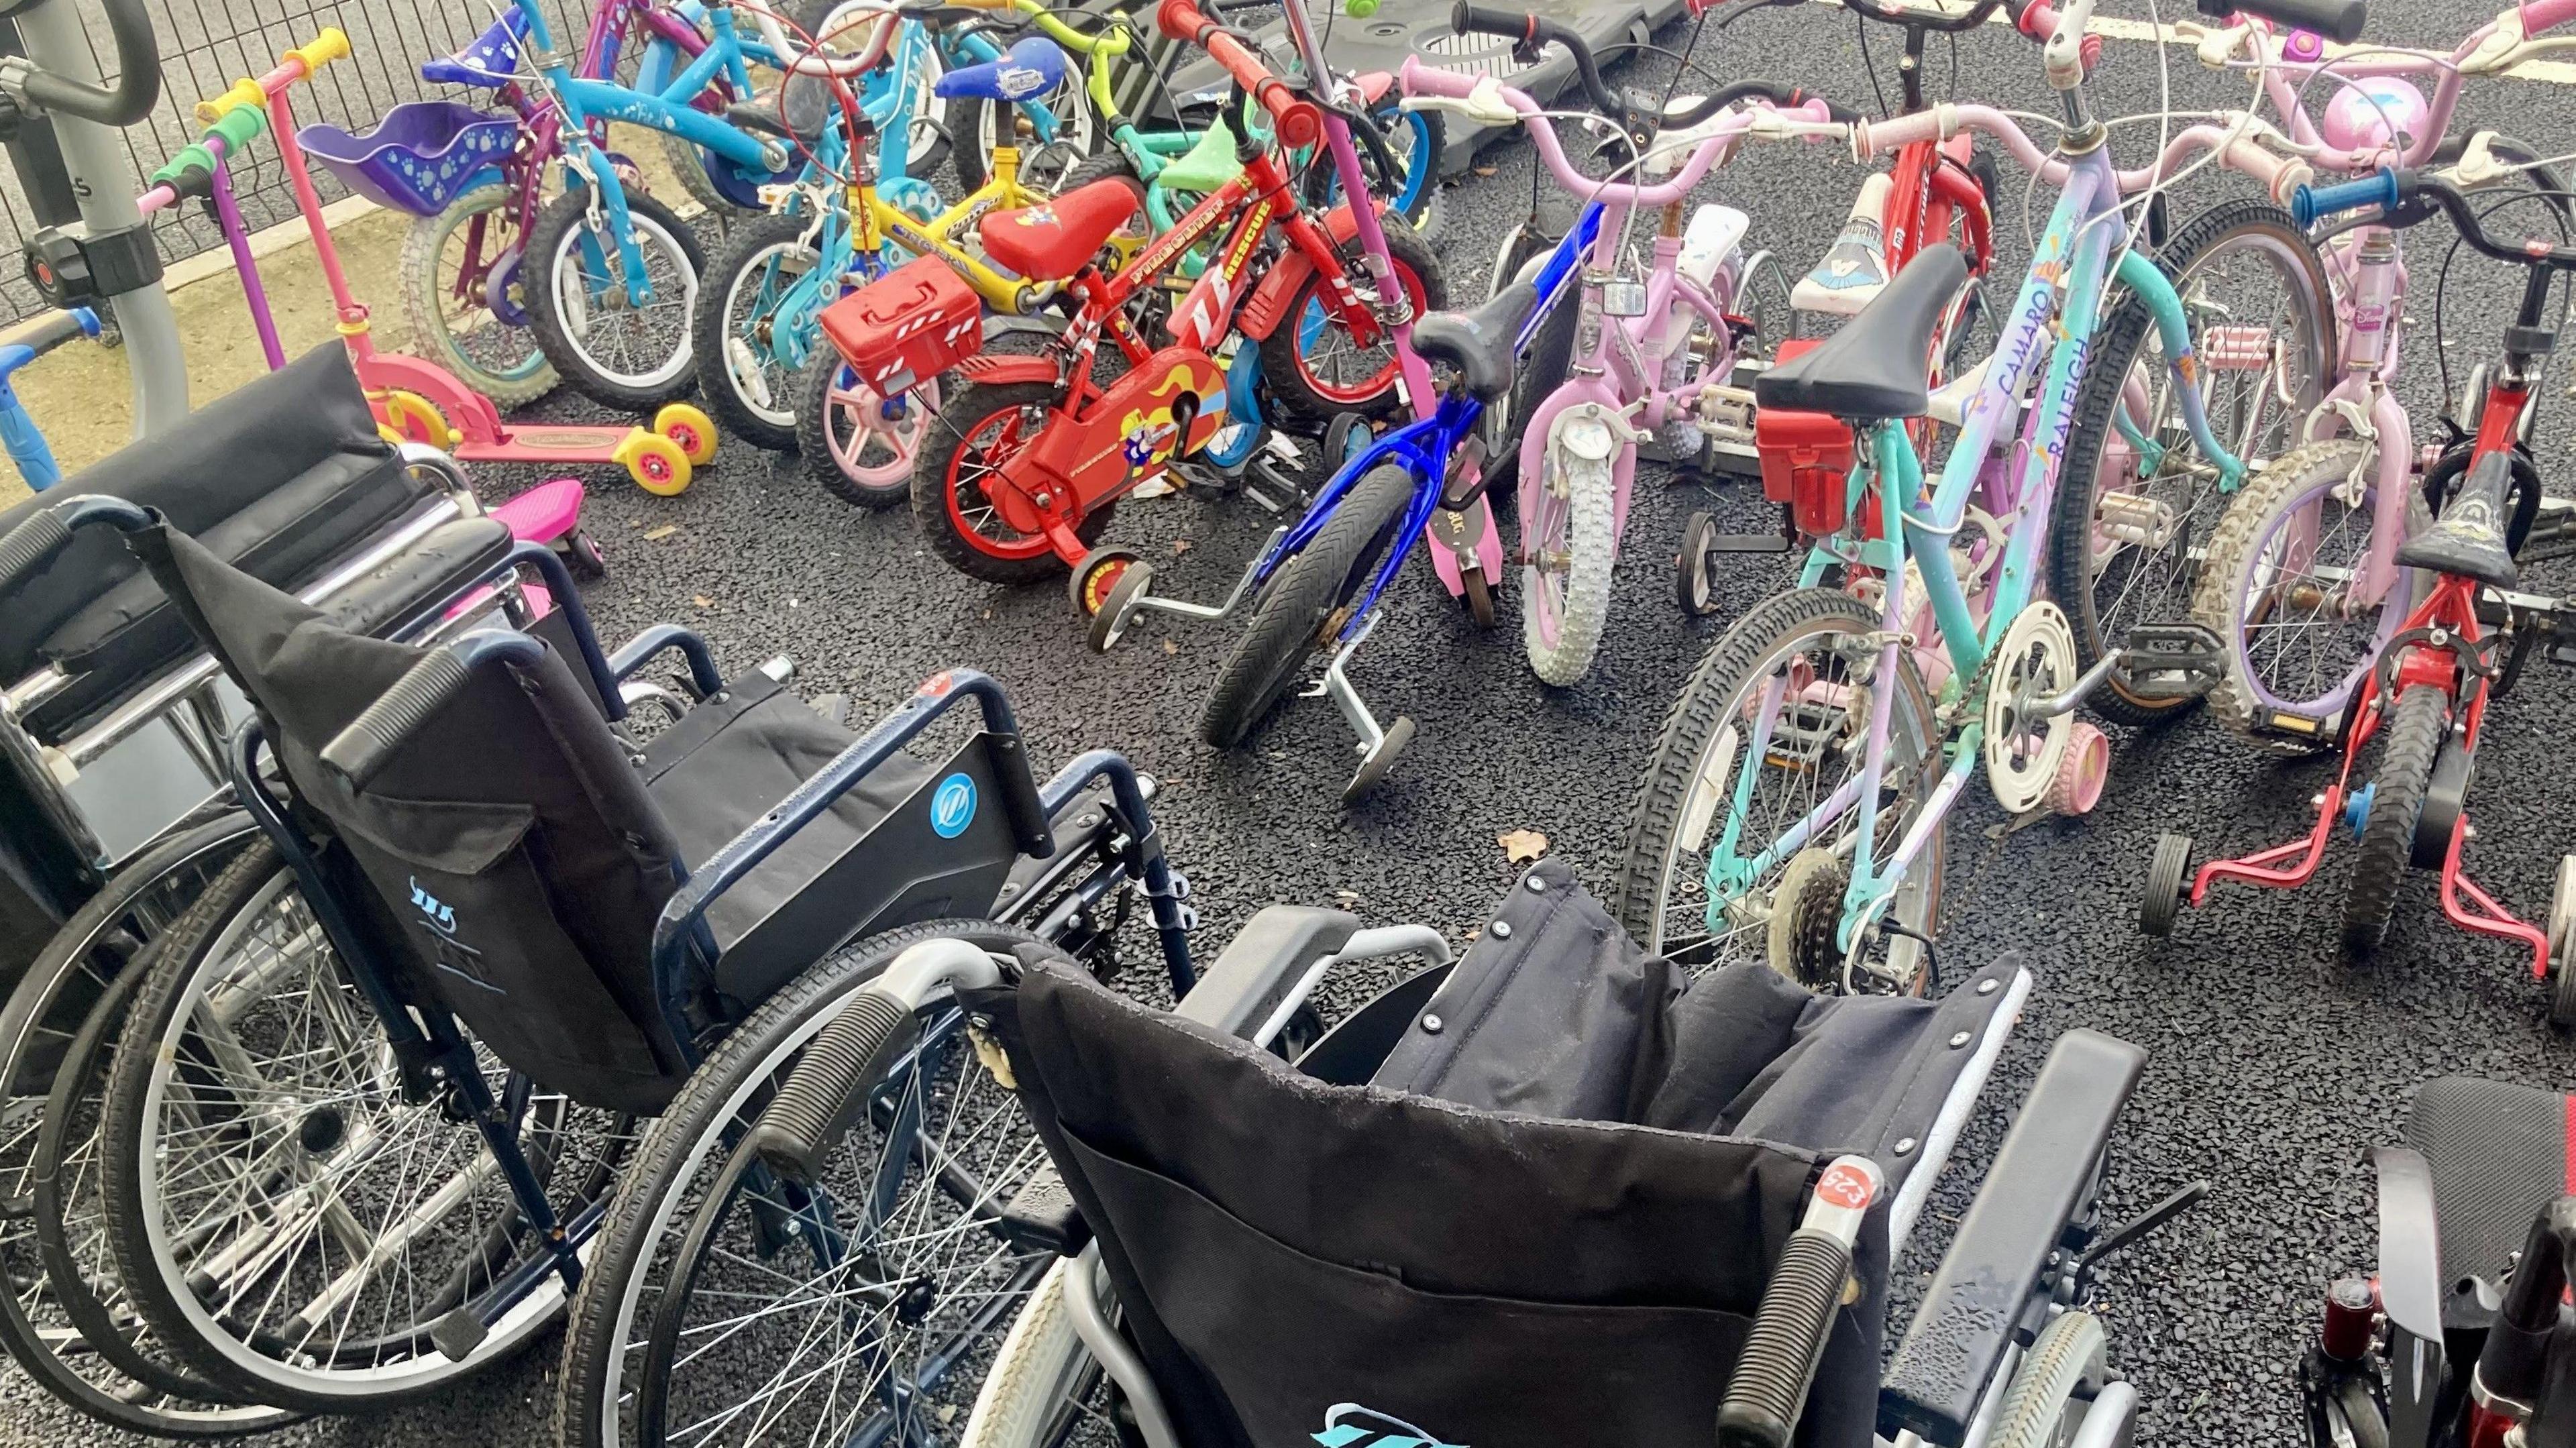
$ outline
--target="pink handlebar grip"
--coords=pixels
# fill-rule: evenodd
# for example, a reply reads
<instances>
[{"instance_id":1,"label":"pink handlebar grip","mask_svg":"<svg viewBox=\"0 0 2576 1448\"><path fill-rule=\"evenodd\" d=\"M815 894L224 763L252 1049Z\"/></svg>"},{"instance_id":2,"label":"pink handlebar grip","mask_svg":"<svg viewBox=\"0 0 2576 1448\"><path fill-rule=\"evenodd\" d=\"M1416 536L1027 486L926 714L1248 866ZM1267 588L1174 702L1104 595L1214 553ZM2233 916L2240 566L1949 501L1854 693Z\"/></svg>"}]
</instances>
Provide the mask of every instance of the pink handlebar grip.
<instances>
[{"instance_id":1,"label":"pink handlebar grip","mask_svg":"<svg viewBox=\"0 0 2576 1448\"><path fill-rule=\"evenodd\" d=\"M1942 106L1882 120L1865 120L1855 124L1855 151L1866 158L1875 159L1917 142L1934 142L1942 139Z\"/></svg>"},{"instance_id":2,"label":"pink handlebar grip","mask_svg":"<svg viewBox=\"0 0 2576 1448\"><path fill-rule=\"evenodd\" d=\"M1463 98L1473 91L1477 78L1447 69L1423 65L1417 56L1407 55L1399 71L1399 83L1406 94Z\"/></svg>"},{"instance_id":3,"label":"pink handlebar grip","mask_svg":"<svg viewBox=\"0 0 2576 1448\"><path fill-rule=\"evenodd\" d=\"M2529 0L2518 7L2524 33L2528 37L2549 29L2576 17L2576 0Z\"/></svg>"}]
</instances>

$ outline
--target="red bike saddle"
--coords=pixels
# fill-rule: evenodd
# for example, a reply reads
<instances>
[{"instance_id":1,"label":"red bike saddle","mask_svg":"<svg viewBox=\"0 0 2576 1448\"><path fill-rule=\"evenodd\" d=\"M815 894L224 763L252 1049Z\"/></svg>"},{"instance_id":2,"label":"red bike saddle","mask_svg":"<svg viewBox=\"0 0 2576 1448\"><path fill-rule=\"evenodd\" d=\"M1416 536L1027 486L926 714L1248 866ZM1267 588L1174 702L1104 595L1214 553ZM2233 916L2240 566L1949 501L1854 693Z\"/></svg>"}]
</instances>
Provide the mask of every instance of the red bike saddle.
<instances>
[{"instance_id":1,"label":"red bike saddle","mask_svg":"<svg viewBox=\"0 0 2576 1448\"><path fill-rule=\"evenodd\" d=\"M1077 274L1136 208L1137 196L1126 182L1104 178L1039 205L987 214L979 223L979 234L988 257L1024 277L1036 281L1065 280Z\"/></svg>"}]
</instances>

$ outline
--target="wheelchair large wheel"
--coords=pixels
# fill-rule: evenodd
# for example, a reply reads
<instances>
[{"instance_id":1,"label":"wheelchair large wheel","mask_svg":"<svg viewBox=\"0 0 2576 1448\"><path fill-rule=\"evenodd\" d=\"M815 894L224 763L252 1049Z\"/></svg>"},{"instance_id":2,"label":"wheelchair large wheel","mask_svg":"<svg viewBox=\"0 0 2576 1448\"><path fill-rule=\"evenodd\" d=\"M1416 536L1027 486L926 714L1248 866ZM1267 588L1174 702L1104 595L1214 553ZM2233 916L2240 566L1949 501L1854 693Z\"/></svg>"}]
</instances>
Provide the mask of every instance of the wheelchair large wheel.
<instances>
[{"instance_id":1,"label":"wheelchair large wheel","mask_svg":"<svg viewBox=\"0 0 2576 1448\"><path fill-rule=\"evenodd\" d=\"M981 1388L960 1448L1124 1448L1135 1435L1122 1418L1124 1404L1116 1400L1116 1389L1075 1333L1066 1297L1078 1287L1094 1287L1089 1259L1058 1259L1015 1319Z\"/></svg>"},{"instance_id":2,"label":"wheelchair large wheel","mask_svg":"<svg viewBox=\"0 0 2576 1448\"><path fill-rule=\"evenodd\" d=\"M187 1371L235 1397L309 1411L342 1411L427 1397L514 1353L556 1317L566 1295L482 1136L439 1090L411 1100L388 1036L328 943L275 846L263 839L245 850L163 937L140 984L110 1076L101 1148L108 1235L118 1275L140 1316ZM610 1190L629 1133L623 1120L572 1108L560 1097L535 1091L485 1058L484 1070L503 1128L516 1136L559 1221L571 1221Z\"/></svg>"},{"instance_id":3,"label":"wheelchair large wheel","mask_svg":"<svg viewBox=\"0 0 2576 1448\"><path fill-rule=\"evenodd\" d=\"M257 832L246 816L235 813L181 833L137 857L63 927L32 964L0 1014L0 1082L9 1083L5 1113L0 1113L0 1200L31 1203L47 1097L86 1020L137 959ZM126 1374L79 1330L44 1267L33 1213L0 1210L0 1265L10 1289L0 1293L0 1344L45 1389L93 1418L132 1432L167 1438L203 1438L261 1431L289 1421L292 1415L267 1406L234 1406L215 1399L173 1396Z\"/></svg>"},{"instance_id":4,"label":"wheelchair large wheel","mask_svg":"<svg viewBox=\"0 0 2576 1448\"><path fill-rule=\"evenodd\" d=\"M1988 1448L2059 1448L2073 1439L2088 1413L2091 1394L2105 1379L2106 1339L2100 1321L2089 1312L2069 1311L2051 1320L2042 1330L2015 1373L1998 1414L1996 1430L1987 1440ZM2122 1441L2126 1435L2105 1435L2100 1441Z\"/></svg>"},{"instance_id":5,"label":"wheelchair large wheel","mask_svg":"<svg viewBox=\"0 0 2576 1448\"><path fill-rule=\"evenodd\" d=\"M988 922L946 920L905 927L858 942L805 972L727 1036L646 1136L602 1235L572 1317L558 1402L557 1440L565 1447L679 1443L910 1441L960 1425L1004 1330L1053 1257L1013 1247L994 1230L996 1213L1046 1160L1014 1097L981 1068L953 1007L925 1009L923 1049L875 1087L870 1117L834 1150L815 1190L790 1203L777 1179L750 1175L731 1152L789 1074L807 1043L907 947L929 938L962 938L991 951L1036 942L1029 932ZM692 1229L713 1210L701 1251L688 1251Z\"/></svg>"}]
</instances>

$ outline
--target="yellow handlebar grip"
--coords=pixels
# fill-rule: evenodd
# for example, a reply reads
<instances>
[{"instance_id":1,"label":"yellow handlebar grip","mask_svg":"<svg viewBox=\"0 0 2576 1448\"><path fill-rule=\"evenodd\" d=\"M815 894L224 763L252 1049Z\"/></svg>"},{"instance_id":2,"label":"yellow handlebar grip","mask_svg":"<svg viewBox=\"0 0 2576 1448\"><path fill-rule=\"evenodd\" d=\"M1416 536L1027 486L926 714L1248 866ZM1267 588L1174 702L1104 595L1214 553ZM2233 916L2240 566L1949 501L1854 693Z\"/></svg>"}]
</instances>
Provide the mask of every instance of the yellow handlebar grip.
<instances>
[{"instance_id":1,"label":"yellow handlebar grip","mask_svg":"<svg viewBox=\"0 0 2576 1448\"><path fill-rule=\"evenodd\" d=\"M310 78L325 64L332 60L346 58L352 53L347 35L340 27L325 27L314 40L301 47L286 51L281 57L281 62L296 61L303 63L306 78Z\"/></svg>"},{"instance_id":2,"label":"yellow handlebar grip","mask_svg":"<svg viewBox=\"0 0 2576 1448\"><path fill-rule=\"evenodd\" d=\"M267 96L256 80L246 77L236 81L229 91L199 102L195 108L195 115L201 123L212 124L233 111L246 106L265 108Z\"/></svg>"}]
</instances>

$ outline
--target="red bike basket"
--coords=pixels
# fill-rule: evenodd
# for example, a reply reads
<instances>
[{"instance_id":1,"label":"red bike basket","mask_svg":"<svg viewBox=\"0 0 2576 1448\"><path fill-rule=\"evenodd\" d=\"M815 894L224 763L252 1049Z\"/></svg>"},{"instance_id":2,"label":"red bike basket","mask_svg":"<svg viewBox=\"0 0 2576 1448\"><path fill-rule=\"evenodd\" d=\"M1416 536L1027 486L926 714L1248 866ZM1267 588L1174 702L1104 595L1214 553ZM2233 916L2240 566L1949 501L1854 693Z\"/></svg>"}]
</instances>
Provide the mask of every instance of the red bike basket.
<instances>
[{"instance_id":1,"label":"red bike basket","mask_svg":"<svg viewBox=\"0 0 2576 1448\"><path fill-rule=\"evenodd\" d=\"M893 397L934 378L981 350L981 300L964 279L937 258L923 257L903 266L826 306L819 318L823 333L861 379L881 396Z\"/></svg>"}]
</instances>

